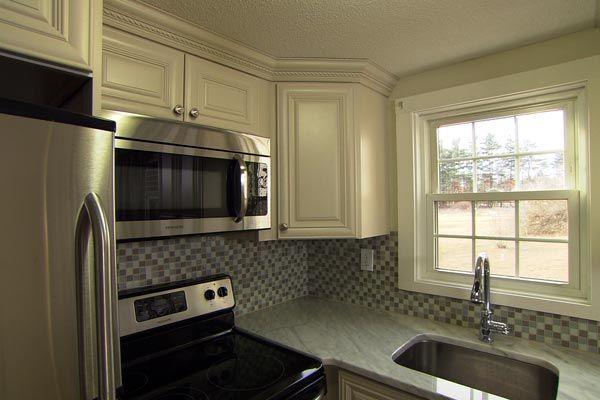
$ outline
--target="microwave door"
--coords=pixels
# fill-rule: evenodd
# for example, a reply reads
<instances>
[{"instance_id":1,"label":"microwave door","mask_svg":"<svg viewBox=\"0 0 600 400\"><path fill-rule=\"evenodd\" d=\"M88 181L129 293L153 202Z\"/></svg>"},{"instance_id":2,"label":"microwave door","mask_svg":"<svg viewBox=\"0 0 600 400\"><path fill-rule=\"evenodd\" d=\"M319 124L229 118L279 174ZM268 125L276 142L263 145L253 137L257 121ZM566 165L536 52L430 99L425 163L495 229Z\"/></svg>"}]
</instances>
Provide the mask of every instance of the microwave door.
<instances>
[{"instance_id":1,"label":"microwave door","mask_svg":"<svg viewBox=\"0 0 600 400\"><path fill-rule=\"evenodd\" d=\"M269 228L270 224L268 195L269 169L269 158L230 152L117 139L116 144L116 196L117 240L232 231Z\"/></svg>"},{"instance_id":2,"label":"microwave door","mask_svg":"<svg viewBox=\"0 0 600 400\"><path fill-rule=\"evenodd\" d=\"M179 206L177 218L202 218L203 202L202 184L203 176L203 159L196 157L181 157L181 168L174 179L179 179L181 183L174 196L178 199Z\"/></svg>"}]
</instances>

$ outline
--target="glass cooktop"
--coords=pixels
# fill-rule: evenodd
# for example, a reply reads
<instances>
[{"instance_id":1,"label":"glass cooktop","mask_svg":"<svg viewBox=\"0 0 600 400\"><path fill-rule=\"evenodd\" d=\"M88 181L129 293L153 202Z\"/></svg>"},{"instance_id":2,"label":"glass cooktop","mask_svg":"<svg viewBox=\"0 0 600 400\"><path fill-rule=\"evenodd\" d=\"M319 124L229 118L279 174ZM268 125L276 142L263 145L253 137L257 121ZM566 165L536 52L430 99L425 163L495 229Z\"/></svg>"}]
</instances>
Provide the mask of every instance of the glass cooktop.
<instances>
[{"instance_id":1,"label":"glass cooktop","mask_svg":"<svg viewBox=\"0 0 600 400\"><path fill-rule=\"evenodd\" d=\"M197 343L189 343L174 349L167 349L124 363L123 374L123 399L132 400L253 400L278 399L285 398L313 379L318 379L322 374L322 366L320 361L243 332L234 329L219 336Z\"/></svg>"}]
</instances>

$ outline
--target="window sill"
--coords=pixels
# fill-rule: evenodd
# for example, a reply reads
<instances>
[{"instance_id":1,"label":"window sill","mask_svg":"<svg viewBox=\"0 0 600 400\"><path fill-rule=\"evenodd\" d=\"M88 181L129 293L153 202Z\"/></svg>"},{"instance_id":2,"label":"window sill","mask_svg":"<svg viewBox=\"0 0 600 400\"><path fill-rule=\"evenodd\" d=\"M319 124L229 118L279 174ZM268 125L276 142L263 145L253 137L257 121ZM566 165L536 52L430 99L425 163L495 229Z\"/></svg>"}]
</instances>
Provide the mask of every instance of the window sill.
<instances>
[{"instance_id":1,"label":"window sill","mask_svg":"<svg viewBox=\"0 0 600 400\"><path fill-rule=\"evenodd\" d=\"M526 295L508 290L498 289L494 289L494 280L492 277L491 282L491 301L493 305L499 305L544 312L597 320L600 319L600 313L594 310L588 299L572 298L567 298L558 296L540 295ZM413 280L411 282L401 274L398 285L399 289L417 292L460 299L468 301L470 297L471 285L459 284L455 284L427 279Z\"/></svg>"}]
</instances>

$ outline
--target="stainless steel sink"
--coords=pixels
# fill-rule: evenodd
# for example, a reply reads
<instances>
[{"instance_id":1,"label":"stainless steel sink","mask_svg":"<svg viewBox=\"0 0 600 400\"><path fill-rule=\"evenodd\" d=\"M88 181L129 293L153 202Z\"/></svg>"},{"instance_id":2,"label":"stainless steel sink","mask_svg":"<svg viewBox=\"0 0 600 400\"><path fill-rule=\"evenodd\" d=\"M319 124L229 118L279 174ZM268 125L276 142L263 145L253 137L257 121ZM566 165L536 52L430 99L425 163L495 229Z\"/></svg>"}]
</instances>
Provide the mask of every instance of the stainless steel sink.
<instances>
[{"instance_id":1,"label":"stainless steel sink","mask_svg":"<svg viewBox=\"0 0 600 400\"><path fill-rule=\"evenodd\" d=\"M513 400L547 400L556 398L558 383L558 370L550 364L540 360L525 359L526 361L518 360L509 356L489 353L460 345L443 341L443 339L424 336L418 336L394 353L393 359L397 364L447 380L452 381L476 389Z\"/></svg>"}]
</instances>

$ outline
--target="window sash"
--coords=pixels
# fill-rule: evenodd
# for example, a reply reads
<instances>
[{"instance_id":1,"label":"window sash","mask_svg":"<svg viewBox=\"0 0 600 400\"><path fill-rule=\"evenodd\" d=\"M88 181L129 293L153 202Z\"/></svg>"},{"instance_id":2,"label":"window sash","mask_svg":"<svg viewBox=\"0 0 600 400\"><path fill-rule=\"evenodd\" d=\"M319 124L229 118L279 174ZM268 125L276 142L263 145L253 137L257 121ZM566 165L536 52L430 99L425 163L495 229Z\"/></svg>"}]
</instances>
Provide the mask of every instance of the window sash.
<instances>
[{"instance_id":1,"label":"window sash","mask_svg":"<svg viewBox=\"0 0 600 400\"><path fill-rule=\"evenodd\" d=\"M560 296L575 296L582 288L583 283L579 263L579 198L580 194L578 190L552 190L550 191L531 191L443 194L430 194L426 196L427 226L426 267L417 273L421 280L439 284L453 284L464 287L471 286L473 277L471 273L467 272L436 269L435 256L435 236L448 237L460 237L473 240L476 238L487 239L488 237L475 236L473 230L470 235L439 235L434 232L436 224L435 207L435 201L509 201L532 200L566 200L568 209L568 240L535 238L520 239L524 242L530 241L567 243L569 251L568 266L568 283L557 281L547 281L529 278L494 275L494 286L496 290L511 293L526 293L534 297L538 295L551 297L557 294L557 288L560 292ZM503 239L518 240L518 233L515 231L516 238L498 237L489 237L492 239Z\"/></svg>"},{"instance_id":2,"label":"window sash","mask_svg":"<svg viewBox=\"0 0 600 400\"><path fill-rule=\"evenodd\" d=\"M575 130L574 105L572 100L551 100L534 105L515 106L504 109L492 110L481 112L467 113L460 115L441 118L429 121L429 150L431 178L428 193L439 193L439 163L483 160L488 159L514 157L516 161L515 167L518 171L518 162L521 157L549 154L564 153L565 189L576 189L578 185L577 169L575 167L576 141ZM438 147L437 132L438 128L444 125L450 125L464 123L470 123L512 116L517 116L556 110L564 111L565 135L564 149L536 151L518 151L495 155L485 155L477 156L473 147L473 156L448 159L438 159ZM477 191L476 172L474 168L473 173L473 190ZM518 149L518 136L515 143L515 149ZM518 176L514 176L518 184ZM475 148L475 139L472 144Z\"/></svg>"}]
</instances>

